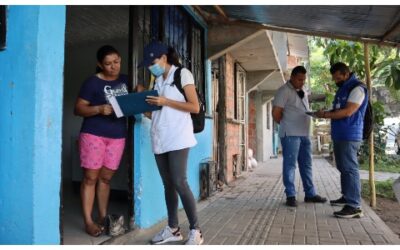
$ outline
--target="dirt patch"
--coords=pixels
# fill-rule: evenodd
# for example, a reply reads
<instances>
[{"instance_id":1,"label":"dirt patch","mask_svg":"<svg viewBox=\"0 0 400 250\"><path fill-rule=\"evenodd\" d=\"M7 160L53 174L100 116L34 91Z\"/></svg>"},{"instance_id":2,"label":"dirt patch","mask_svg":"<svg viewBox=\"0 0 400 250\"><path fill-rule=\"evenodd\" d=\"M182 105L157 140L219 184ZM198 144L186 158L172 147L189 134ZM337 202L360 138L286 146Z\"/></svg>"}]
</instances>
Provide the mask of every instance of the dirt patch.
<instances>
[{"instance_id":1,"label":"dirt patch","mask_svg":"<svg viewBox=\"0 0 400 250\"><path fill-rule=\"evenodd\" d=\"M400 237L400 206L399 202L386 198L377 197L376 200L376 205L377 205L375 209L373 209L376 213L385 223L392 231ZM368 205L369 203L369 199L365 198L364 199Z\"/></svg>"}]
</instances>

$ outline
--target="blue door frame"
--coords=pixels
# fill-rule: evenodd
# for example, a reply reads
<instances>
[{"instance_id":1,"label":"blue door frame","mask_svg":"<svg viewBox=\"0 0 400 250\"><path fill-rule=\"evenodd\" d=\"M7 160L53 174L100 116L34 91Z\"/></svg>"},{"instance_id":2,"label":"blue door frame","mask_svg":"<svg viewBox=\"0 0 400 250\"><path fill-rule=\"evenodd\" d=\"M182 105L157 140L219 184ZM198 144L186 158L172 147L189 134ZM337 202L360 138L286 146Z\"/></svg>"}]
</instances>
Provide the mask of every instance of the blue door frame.
<instances>
[{"instance_id":1,"label":"blue door frame","mask_svg":"<svg viewBox=\"0 0 400 250\"><path fill-rule=\"evenodd\" d=\"M0 83L1 87L0 96L0 111L3 115L0 125L0 244L60 244L60 211L61 155L62 113L65 22L65 6L7 6L7 48L0 52Z\"/></svg>"}]
</instances>

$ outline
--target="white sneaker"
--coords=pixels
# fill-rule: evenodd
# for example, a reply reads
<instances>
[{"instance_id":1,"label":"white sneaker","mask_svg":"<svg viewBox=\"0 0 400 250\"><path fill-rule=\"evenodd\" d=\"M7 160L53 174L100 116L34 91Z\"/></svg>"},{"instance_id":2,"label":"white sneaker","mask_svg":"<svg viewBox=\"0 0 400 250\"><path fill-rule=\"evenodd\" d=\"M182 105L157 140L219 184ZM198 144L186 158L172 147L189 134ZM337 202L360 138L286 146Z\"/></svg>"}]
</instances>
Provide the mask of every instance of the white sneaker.
<instances>
[{"instance_id":1,"label":"white sneaker","mask_svg":"<svg viewBox=\"0 0 400 250\"><path fill-rule=\"evenodd\" d=\"M199 245L203 244L204 240L202 234L200 230L193 229L191 230L190 230L188 239L186 243L184 244L189 245Z\"/></svg>"},{"instance_id":2,"label":"white sneaker","mask_svg":"<svg viewBox=\"0 0 400 250\"><path fill-rule=\"evenodd\" d=\"M180 230L179 226L174 232L169 226L166 226L166 227L159 232L159 233L154 236L152 240L151 239L152 244L161 244L169 242L183 241L183 237L180 231Z\"/></svg>"}]
</instances>

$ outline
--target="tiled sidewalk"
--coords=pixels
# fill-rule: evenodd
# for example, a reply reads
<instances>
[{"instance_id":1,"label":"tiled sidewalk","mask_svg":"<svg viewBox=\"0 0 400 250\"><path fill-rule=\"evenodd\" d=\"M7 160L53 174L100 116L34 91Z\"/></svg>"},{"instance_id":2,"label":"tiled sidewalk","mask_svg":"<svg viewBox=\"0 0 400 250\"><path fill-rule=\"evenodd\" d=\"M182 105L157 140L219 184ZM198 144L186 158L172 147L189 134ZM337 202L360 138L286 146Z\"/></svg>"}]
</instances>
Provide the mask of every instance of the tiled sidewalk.
<instances>
[{"instance_id":1,"label":"tiled sidewalk","mask_svg":"<svg viewBox=\"0 0 400 250\"><path fill-rule=\"evenodd\" d=\"M298 170L296 176L298 195L298 208L291 208L284 206L285 198L281 175L281 159L274 159L262 164L252 172L234 182L234 187L229 187L224 191L215 195L206 201L198 203L199 219L205 239L205 244L222 244L226 245L245 244L322 244L326 245L337 244L400 244L400 240L373 211L368 204L363 203L364 217L360 219L340 219L333 217L332 213L340 208L331 207L328 203L322 204L303 203L304 197ZM316 158L313 163L314 183L319 194L330 199L340 198L339 172L325 160ZM111 240L107 244L146 244L157 231L165 225L164 221L151 229L143 230L136 230L119 238ZM180 211L181 225L184 236L188 234L188 226L184 212Z\"/></svg>"}]
</instances>

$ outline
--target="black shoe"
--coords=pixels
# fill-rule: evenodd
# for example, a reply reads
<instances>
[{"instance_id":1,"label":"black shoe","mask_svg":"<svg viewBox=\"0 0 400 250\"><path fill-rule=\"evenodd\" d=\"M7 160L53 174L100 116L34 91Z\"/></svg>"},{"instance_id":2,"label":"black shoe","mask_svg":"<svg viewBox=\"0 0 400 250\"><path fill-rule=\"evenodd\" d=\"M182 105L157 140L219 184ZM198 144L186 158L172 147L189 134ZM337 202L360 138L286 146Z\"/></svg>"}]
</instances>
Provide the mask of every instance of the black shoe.
<instances>
[{"instance_id":1,"label":"black shoe","mask_svg":"<svg viewBox=\"0 0 400 250\"><path fill-rule=\"evenodd\" d=\"M297 204L296 197L287 197L286 201L286 205L292 207L297 207Z\"/></svg>"},{"instance_id":2,"label":"black shoe","mask_svg":"<svg viewBox=\"0 0 400 250\"><path fill-rule=\"evenodd\" d=\"M346 205L345 205L342 210L334 212L334 216L341 218L359 218L363 217L363 213L361 209L359 208L354 208L350 206Z\"/></svg>"},{"instance_id":3,"label":"black shoe","mask_svg":"<svg viewBox=\"0 0 400 250\"><path fill-rule=\"evenodd\" d=\"M324 197L322 197L318 195L316 195L312 197L305 197L304 200L305 202L320 203L324 203L328 200Z\"/></svg>"},{"instance_id":4,"label":"black shoe","mask_svg":"<svg viewBox=\"0 0 400 250\"><path fill-rule=\"evenodd\" d=\"M330 203L332 206L342 206L346 205L346 201L344 197L342 195L342 197L336 200L331 200Z\"/></svg>"}]
</instances>

